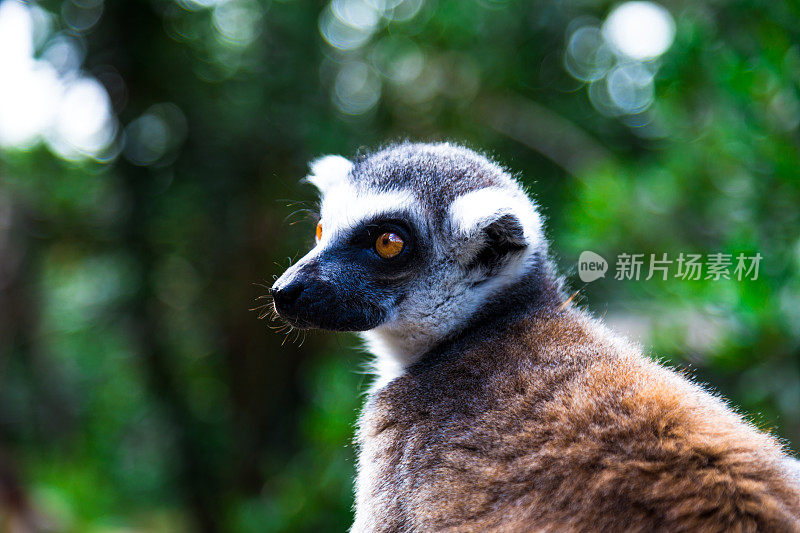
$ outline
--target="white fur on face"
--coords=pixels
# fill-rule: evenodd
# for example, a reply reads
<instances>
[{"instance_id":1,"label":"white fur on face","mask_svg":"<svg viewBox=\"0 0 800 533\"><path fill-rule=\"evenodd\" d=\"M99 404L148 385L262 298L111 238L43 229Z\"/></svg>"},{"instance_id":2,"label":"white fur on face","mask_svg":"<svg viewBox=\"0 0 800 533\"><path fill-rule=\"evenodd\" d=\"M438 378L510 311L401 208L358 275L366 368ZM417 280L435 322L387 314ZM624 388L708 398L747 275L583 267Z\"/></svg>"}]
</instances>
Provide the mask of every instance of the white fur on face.
<instances>
[{"instance_id":1,"label":"white fur on face","mask_svg":"<svg viewBox=\"0 0 800 533\"><path fill-rule=\"evenodd\" d=\"M375 192L362 190L345 181L330 186L323 194L320 213L322 228L322 238L318 246L326 247L343 232L357 227L361 224L381 214L397 212L399 210L406 210L415 203L413 195L407 191Z\"/></svg>"},{"instance_id":2,"label":"white fur on face","mask_svg":"<svg viewBox=\"0 0 800 533\"><path fill-rule=\"evenodd\" d=\"M320 220L322 224L323 235L318 245L324 248L343 231L356 227L361 223L382 213L387 213L407 208L415 202L412 194L406 191L376 192L357 188L348 178L349 173L353 166L352 162L341 156L329 155L318 159L310 164L311 174L305 179L319 190L321 197L321 205Z\"/></svg>"}]
</instances>

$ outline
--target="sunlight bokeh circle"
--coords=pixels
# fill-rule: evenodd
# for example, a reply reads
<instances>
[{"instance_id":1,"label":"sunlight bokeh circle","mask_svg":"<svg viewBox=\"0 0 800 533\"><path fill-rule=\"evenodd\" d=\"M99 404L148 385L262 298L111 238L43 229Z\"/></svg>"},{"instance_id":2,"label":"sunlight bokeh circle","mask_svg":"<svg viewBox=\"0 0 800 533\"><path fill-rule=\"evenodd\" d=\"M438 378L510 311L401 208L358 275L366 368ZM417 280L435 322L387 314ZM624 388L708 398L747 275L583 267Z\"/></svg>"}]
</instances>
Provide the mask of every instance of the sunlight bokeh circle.
<instances>
[{"instance_id":1,"label":"sunlight bokeh circle","mask_svg":"<svg viewBox=\"0 0 800 533\"><path fill-rule=\"evenodd\" d=\"M639 60L653 59L663 54L672 44L675 34L675 24L673 18L665 8L655 3L646 1L632 1L621 4L610 13L603 26L603 33L610 44L615 47L617 51L631 58Z\"/></svg>"}]
</instances>

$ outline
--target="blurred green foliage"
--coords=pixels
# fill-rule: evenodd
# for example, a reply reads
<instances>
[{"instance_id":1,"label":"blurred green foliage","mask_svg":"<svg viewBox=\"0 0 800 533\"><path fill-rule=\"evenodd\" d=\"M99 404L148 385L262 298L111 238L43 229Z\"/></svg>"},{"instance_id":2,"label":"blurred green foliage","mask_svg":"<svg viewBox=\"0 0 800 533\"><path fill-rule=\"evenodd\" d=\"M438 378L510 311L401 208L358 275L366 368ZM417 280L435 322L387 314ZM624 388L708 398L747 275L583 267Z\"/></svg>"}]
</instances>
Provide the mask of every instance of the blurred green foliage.
<instances>
[{"instance_id":1,"label":"blurred green foliage","mask_svg":"<svg viewBox=\"0 0 800 533\"><path fill-rule=\"evenodd\" d=\"M675 41L664 56L642 63L652 77L652 97L634 110L608 107L604 72L587 81L564 66L576 29L599 27L615 5L596 1L439 0L302 2L298 0L142 0L106 3L97 22L76 30L74 10L99 3L70 0L39 4L52 15L51 35L69 35L84 55L81 69L106 84L119 130L106 156L63 159L42 144L0 150L0 481L11 484L15 470L35 510L56 531L341 531L350 526L354 459L351 437L365 386L364 359L351 335L272 333L250 308L290 259L310 246L314 223L296 209L313 205L313 191L298 184L310 158L327 153L351 154L399 138L452 139L486 151L517 173L544 208L556 258L584 305L670 363L682 367L726 396L758 425L800 444L800 4L749 0L666 3L676 25ZM592 250L610 259L621 253L761 253L764 258L757 281L615 281L612 276L582 285L574 267L582 250Z\"/></svg>"}]
</instances>

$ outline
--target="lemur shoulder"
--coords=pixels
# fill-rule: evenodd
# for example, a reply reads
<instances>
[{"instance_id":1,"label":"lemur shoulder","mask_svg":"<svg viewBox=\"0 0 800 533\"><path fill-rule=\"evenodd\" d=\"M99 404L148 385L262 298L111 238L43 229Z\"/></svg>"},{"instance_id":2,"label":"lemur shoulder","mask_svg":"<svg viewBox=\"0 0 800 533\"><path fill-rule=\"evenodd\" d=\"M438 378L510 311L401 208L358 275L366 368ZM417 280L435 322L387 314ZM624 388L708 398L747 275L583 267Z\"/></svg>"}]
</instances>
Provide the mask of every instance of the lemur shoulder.
<instances>
[{"instance_id":1,"label":"lemur shoulder","mask_svg":"<svg viewBox=\"0 0 800 533\"><path fill-rule=\"evenodd\" d=\"M570 303L551 262L537 207L508 173L482 155L456 145L404 143L350 160L331 155L314 162L308 180L321 191L321 216L315 248L278 278L272 290L276 311L294 326L361 332L374 355L377 378L361 415L357 437L359 450L354 531L800 531L800 468L775 438L752 427L721 400L686 377L647 358L637 346L613 334L599 320Z\"/></svg>"}]
</instances>

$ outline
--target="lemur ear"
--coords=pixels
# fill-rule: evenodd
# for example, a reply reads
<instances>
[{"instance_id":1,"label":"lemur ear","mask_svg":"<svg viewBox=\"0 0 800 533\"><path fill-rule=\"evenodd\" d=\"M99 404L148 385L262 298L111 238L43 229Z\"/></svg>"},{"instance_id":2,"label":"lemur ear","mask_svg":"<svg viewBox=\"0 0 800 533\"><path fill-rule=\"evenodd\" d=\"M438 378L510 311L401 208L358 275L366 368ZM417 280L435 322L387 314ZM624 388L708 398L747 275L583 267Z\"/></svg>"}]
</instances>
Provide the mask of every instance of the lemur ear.
<instances>
[{"instance_id":1,"label":"lemur ear","mask_svg":"<svg viewBox=\"0 0 800 533\"><path fill-rule=\"evenodd\" d=\"M504 260L541 243L541 222L537 211L529 199L523 195L496 188L488 188L469 193L455 200L449 209L454 231L459 237L456 255L460 263L469 270L478 267L490 270L503 264Z\"/></svg>"},{"instance_id":2,"label":"lemur ear","mask_svg":"<svg viewBox=\"0 0 800 533\"><path fill-rule=\"evenodd\" d=\"M327 155L310 162L310 173L304 180L314 185L323 194L334 185L345 180L353 166L353 163L344 157L336 155Z\"/></svg>"},{"instance_id":3,"label":"lemur ear","mask_svg":"<svg viewBox=\"0 0 800 533\"><path fill-rule=\"evenodd\" d=\"M522 225L518 218L511 214L504 214L483 228L480 245L475 247L477 251L468 264L468 268L482 267L490 270L501 263L503 259L511 254L525 249L528 245Z\"/></svg>"}]
</instances>

